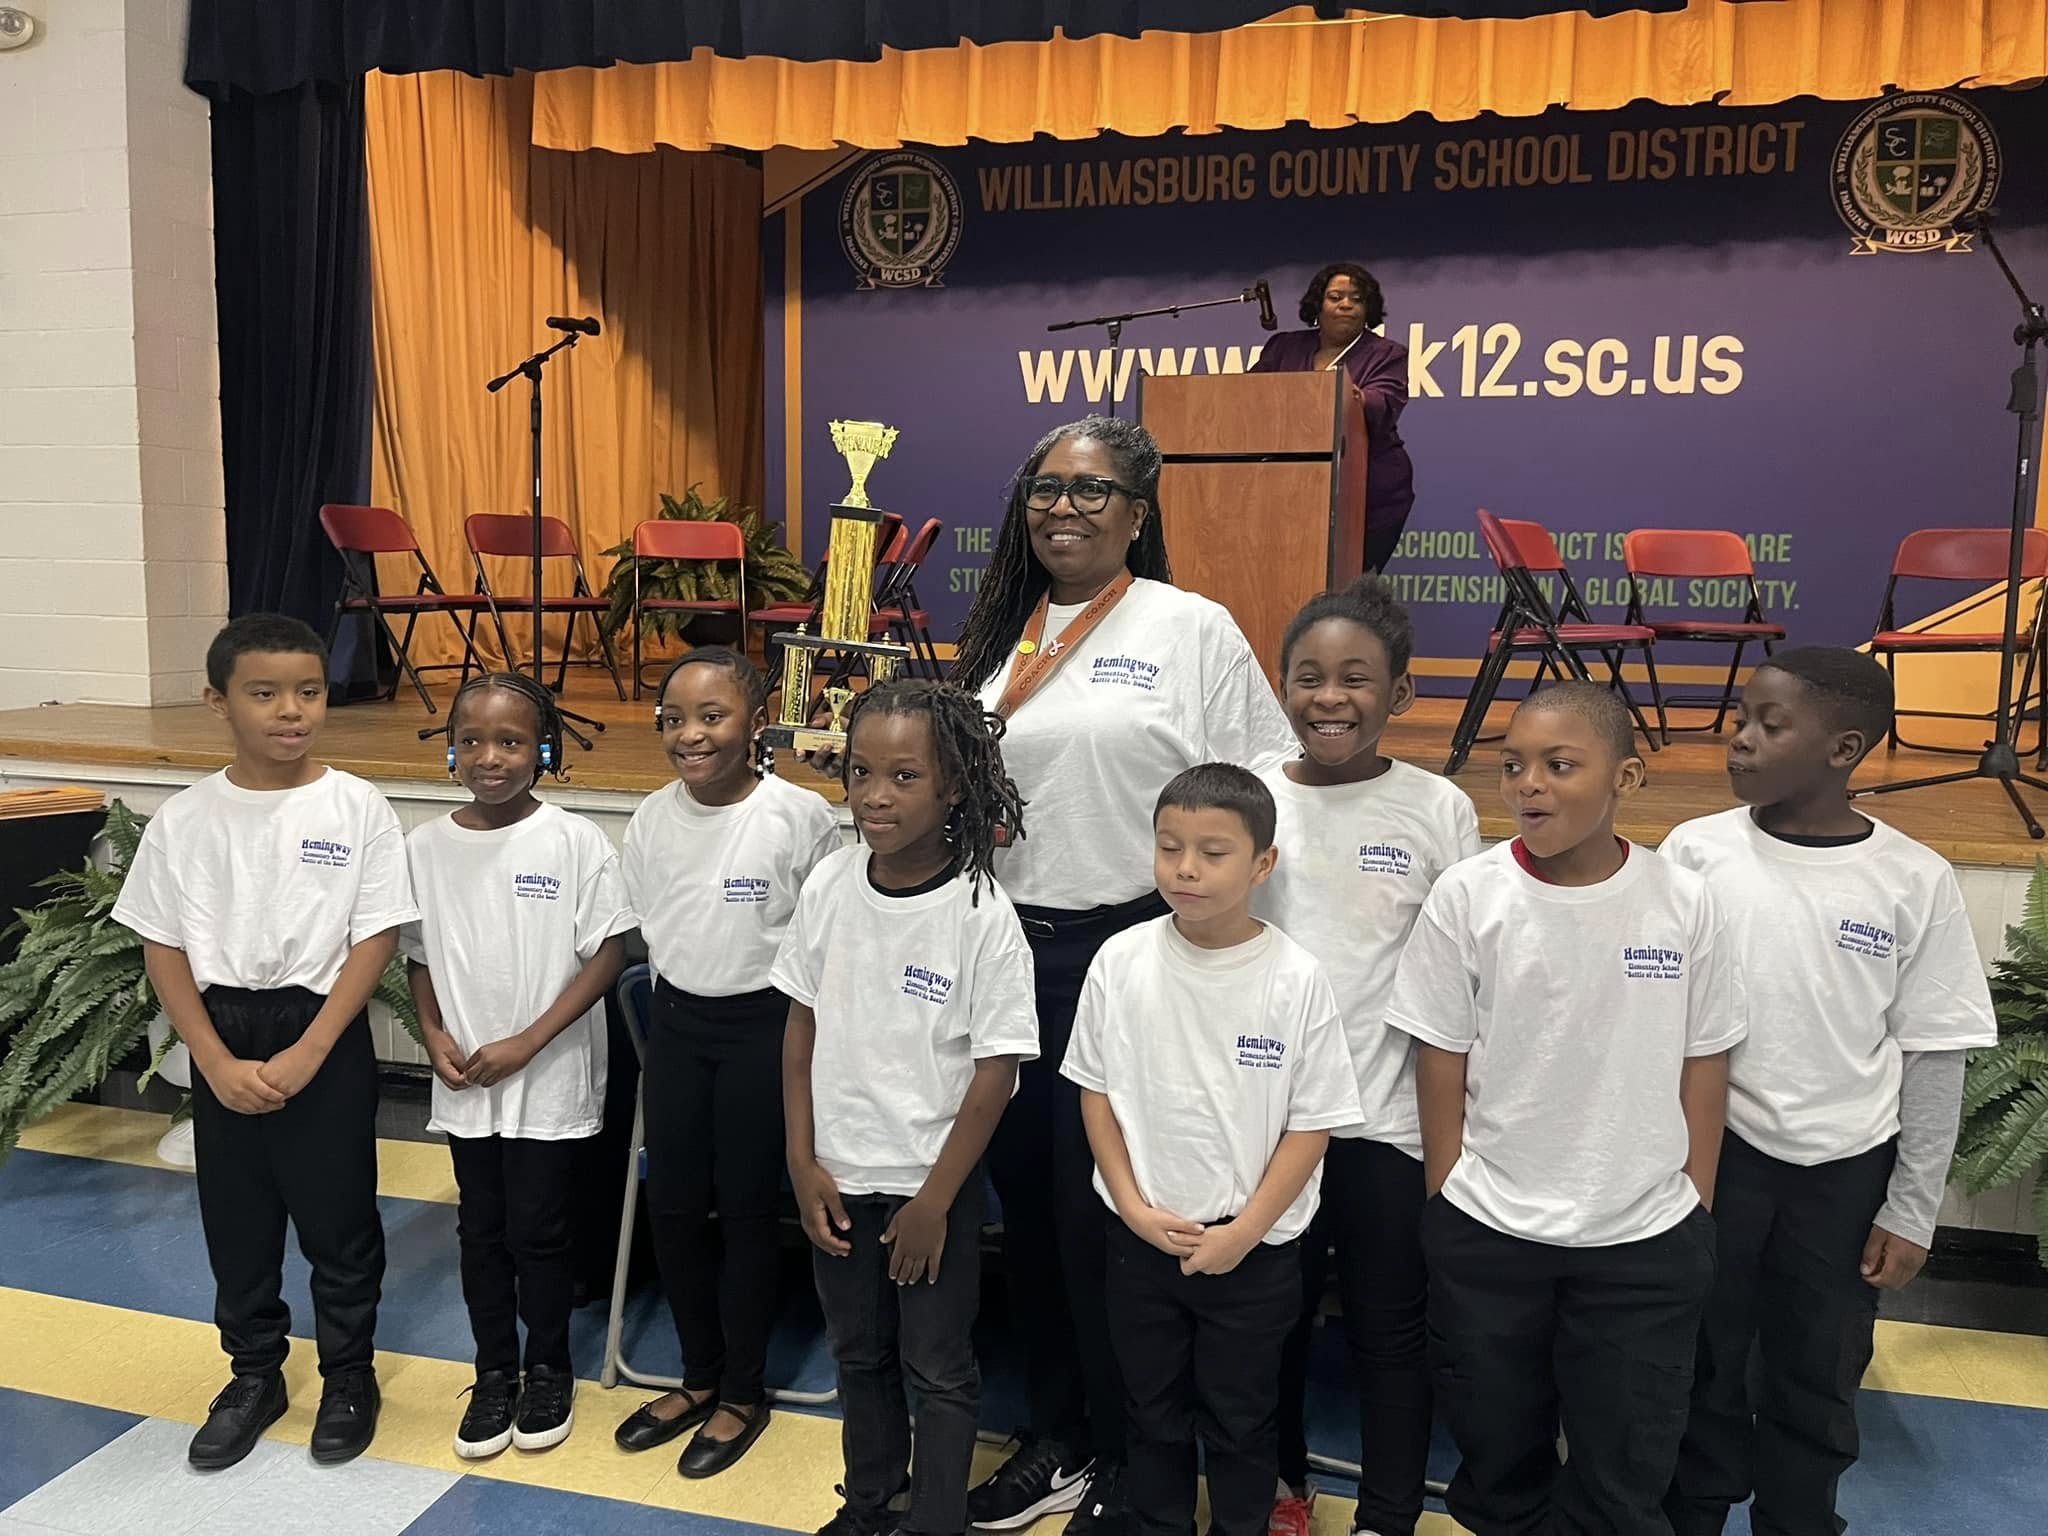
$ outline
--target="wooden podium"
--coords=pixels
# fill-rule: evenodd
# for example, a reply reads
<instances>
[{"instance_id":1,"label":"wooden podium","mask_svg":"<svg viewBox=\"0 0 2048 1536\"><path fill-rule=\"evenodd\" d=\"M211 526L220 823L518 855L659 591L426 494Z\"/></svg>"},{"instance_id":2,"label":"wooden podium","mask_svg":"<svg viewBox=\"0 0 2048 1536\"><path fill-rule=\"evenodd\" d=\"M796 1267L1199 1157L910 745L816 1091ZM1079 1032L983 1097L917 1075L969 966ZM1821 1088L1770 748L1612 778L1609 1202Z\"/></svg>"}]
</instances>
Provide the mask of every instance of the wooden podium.
<instances>
[{"instance_id":1,"label":"wooden podium","mask_svg":"<svg viewBox=\"0 0 2048 1536\"><path fill-rule=\"evenodd\" d=\"M1163 529L1177 585L1219 601L1233 614L1271 679L1278 668L1280 639L1289 620L1312 595L1355 579L1362 569L1366 502L1366 431L1358 392L1342 369L1327 372L1144 377L1140 384L1140 419L1158 441L1165 463L1161 487Z\"/></svg>"}]
</instances>

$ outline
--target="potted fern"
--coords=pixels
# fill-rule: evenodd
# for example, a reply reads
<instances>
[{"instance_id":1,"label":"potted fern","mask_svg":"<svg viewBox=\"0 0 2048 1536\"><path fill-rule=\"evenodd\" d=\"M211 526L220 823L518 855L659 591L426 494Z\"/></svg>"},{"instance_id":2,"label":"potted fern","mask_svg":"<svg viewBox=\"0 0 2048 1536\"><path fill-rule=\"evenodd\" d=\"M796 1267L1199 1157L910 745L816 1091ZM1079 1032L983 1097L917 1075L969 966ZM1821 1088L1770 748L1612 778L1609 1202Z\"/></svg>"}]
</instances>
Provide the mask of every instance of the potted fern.
<instances>
[{"instance_id":1,"label":"potted fern","mask_svg":"<svg viewBox=\"0 0 2048 1536\"><path fill-rule=\"evenodd\" d=\"M2048 1267L2048 1177L2042 1177L2043 1158L2048 1158L2048 862L2037 858L2024 906L2022 922L2006 929L2007 954L1994 963L1991 989L1999 1022L1999 1043L1972 1054L1965 1080L1962 1124L1953 1169L1954 1181L1973 1194L2034 1179L2031 1204L2041 1264Z\"/></svg>"},{"instance_id":2,"label":"potted fern","mask_svg":"<svg viewBox=\"0 0 2048 1536\"><path fill-rule=\"evenodd\" d=\"M4 1164L25 1129L77 1095L97 1087L113 1068L148 1038L161 1010L144 970L142 939L111 917L147 821L116 799L99 831L109 851L105 868L91 862L40 882L53 894L33 909L19 912L11 931L21 934L20 950L0 971L0 1162ZM394 959L374 993L417 1042L421 1036L402 962ZM179 1046L166 1026L152 1039L151 1064L140 1080L145 1086ZM189 1112L183 1105L174 1117L174 1127Z\"/></svg>"},{"instance_id":3,"label":"potted fern","mask_svg":"<svg viewBox=\"0 0 2048 1536\"><path fill-rule=\"evenodd\" d=\"M751 610L774 604L802 600L810 590L812 574L783 543L780 525L767 520L756 508L733 509L727 496L705 501L695 483L679 498L663 493L657 519L731 523L740 529L746 541L746 609ZM689 601L726 601L736 596L737 573L728 567L705 562L667 560L634 555L631 538L600 553L615 561L601 595L610 605L601 625L608 638L632 621L636 570L641 597ZM657 610L642 616L643 641L678 640L694 616L681 610Z\"/></svg>"}]
</instances>

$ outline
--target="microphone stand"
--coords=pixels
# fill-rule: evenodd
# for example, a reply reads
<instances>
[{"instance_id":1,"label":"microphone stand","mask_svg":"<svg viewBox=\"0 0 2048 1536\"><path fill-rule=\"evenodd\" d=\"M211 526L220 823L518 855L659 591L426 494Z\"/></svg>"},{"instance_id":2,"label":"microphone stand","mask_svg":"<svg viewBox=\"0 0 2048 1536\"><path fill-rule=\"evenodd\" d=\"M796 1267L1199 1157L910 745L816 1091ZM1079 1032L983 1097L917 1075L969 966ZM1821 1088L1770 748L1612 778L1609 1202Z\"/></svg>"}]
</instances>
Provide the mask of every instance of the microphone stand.
<instances>
[{"instance_id":1,"label":"microphone stand","mask_svg":"<svg viewBox=\"0 0 2048 1536\"><path fill-rule=\"evenodd\" d=\"M1987 745L1975 767L1959 772L1871 786L1852 792L1851 799L1982 779L1997 781L2010 798L2033 840L2043 839L2044 829L2019 793L2019 784L2048 794L2048 782L2020 771L2017 749L2020 717L2026 701L2013 699L2014 671L2021 638L2020 607L2025 533L2033 524L2038 466L2036 452L2042 433L2041 394L2036 362L2036 346L2048 337L2048 314L2028 294L1999 249L1988 218L1978 225L1984 243L2020 303L2021 319L2012 337L2023 353L2011 375L2007 410L2019 419L1995 736ZM2036 769L2048 769L2048 742ZM2036 637L2028 635L2028 645L2038 644Z\"/></svg>"},{"instance_id":2,"label":"microphone stand","mask_svg":"<svg viewBox=\"0 0 2048 1536\"><path fill-rule=\"evenodd\" d=\"M1083 319L1072 319L1050 324L1046 328L1048 333L1100 326L1106 328L1112 354L1109 378L1109 416L1117 416L1121 337L1124 324L1129 321L1165 316L1177 318L1183 313L1215 307L1258 302L1258 291L1255 286L1230 297L1168 305Z\"/></svg>"},{"instance_id":3,"label":"microphone stand","mask_svg":"<svg viewBox=\"0 0 2048 1536\"><path fill-rule=\"evenodd\" d=\"M543 596L544 567L542 511L542 392L543 368L557 353L576 347L581 335L570 331L562 339L487 383L486 390L494 394L521 375L530 380L531 496L531 521L532 541L530 563L533 646L532 666L535 683L545 689L544 601ZM593 749L591 739L576 730L570 722L582 724L601 734L605 723L563 707L558 700L557 711L563 723L564 735L586 751ZM418 733L423 741L440 730L426 728ZM509 654L506 659L507 668L517 670Z\"/></svg>"}]
</instances>

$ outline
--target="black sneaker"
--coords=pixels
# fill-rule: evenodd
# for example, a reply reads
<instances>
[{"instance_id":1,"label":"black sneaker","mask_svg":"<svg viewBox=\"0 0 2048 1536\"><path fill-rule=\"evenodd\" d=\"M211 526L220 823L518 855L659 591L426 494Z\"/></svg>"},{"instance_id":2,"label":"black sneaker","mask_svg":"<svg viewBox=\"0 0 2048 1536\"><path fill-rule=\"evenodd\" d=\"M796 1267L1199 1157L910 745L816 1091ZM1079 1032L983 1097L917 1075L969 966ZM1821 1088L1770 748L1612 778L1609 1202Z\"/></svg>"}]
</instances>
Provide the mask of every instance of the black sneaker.
<instances>
[{"instance_id":1,"label":"black sneaker","mask_svg":"<svg viewBox=\"0 0 2048 1536\"><path fill-rule=\"evenodd\" d=\"M576 1383L572 1373L544 1366L534 1366L527 1370L511 1441L521 1451L538 1451L557 1445L568 1437L573 1427L573 1402Z\"/></svg>"},{"instance_id":2,"label":"black sneaker","mask_svg":"<svg viewBox=\"0 0 2048 1536\"><path fill-rule=\"evenodd\" d=\"M1077 1503L1065 1529L1072 1536L1125 1536L1128 1526L1128 1509L1122 1484L1124 1469L1121 1464L1098 1461L1091 1468L1083 1497Z\"/></svg>"},{"instance_id":3,"label":"black sneaker","mask_svg":"<svg viewBox=\"0 0 2048 1536\"><path fill-rule=\"evenodd\" d=\"M252 1450L266 1429L287 1411L288 1400L281 1372L236 1376L210 1405L208 1418L189 1443L188 1459L194 1469L220 1470L240 1462Z\"/></svg>"},{"instance_id":4,"label":"black sneaker","mask_svg":"<svg viewBox=\"0 0 2048 1536\"><path fill-rule=\"evenodd\" d=\"M816 1532L816 1536L882 1536L896 1529L900 1514L887 1506L876 1510L860 1511L843 1502L836 1515ZM844 1500L847 1492L843 1486L835 1485L834 1491Z\"/></svg>"},{"instance_id":5,"label":"black sneaker","mask_svg":"<svg viewBox=\"0 0 2048 1536\"><path fill-rule=\"evenodd\" d=\"M969 1525L984 1531L1018 1530L1049 1514L1074 1510L1080 1502L1092 1462L1076 1457L1058 1441L1025 1438L1015 1453L989 1478L969 1491L967 1505Z\"/></svg>"},{"instance_id":6,"label":"black sneaker","mask_svg":"<svg viewBox=\"0 0 2048 1536\"><path fill-rule=\"evenodd\" d=\"M374 1438L382 1398L373 1371L361 1369L328 1379L324 1384L322 1397L312 1430L310 1449L313 1460L323 1464L336 1464L352 1460L368 1448Z\"/></svg>"},{"instance_id":7,"label":"black sneaker","mask_svg":"<svg viewBox=\"0 0 2048 1536\"><path fill-rule=\"evenodd\" d=\"M470 1392L470 1402L456 1434L453 1448L457 1456L466 1459L480 1459L498 1454L513 1443L513 1428L520 1389L517 1374L508 1371L493 1370L480 1373Z\"/></svg>"}]
</instances>

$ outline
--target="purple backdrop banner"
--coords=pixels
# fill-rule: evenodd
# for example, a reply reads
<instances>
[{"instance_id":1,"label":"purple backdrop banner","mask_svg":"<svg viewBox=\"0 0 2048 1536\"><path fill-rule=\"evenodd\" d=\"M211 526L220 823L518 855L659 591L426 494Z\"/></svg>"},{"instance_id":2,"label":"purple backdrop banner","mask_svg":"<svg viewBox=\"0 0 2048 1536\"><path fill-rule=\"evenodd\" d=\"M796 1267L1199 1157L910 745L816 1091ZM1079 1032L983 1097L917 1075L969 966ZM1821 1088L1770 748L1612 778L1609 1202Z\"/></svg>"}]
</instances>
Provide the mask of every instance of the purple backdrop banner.
<instances>
[{"instance_id":1,"label":"purple backdrop banner","mask_svg":"<svg viewBox=\"0 0 2048 1536\"><path fill-rule=\"evenodd\" d=\"M2010 506L2014 420L2003 412L2016 306L1992 262L1952 220L1996 194L2008 256L2048 294L2048 105L2037 91L1895 96L1875 105L1801 101L1757 111L1647 109L1449 125L1420 120L1385 127L897 151L868 155L800 200L801 369L793 382L783 375L784 212L768 228L770 512L781 516L785 389L800 401L808 555L818 554L826 506L847 484L828 429L831 418L881 419L902 434L869 483L876 505L948 524L919 590L950 640L985 567L1009 475L1042 431L1092 411L1135 406L1134 373L1241 371L1263 340L1251 305L1131 324L1118 360L1099 331L1047 335L1051 321L1231 294L1266 276L1286 327L1313 269L1332 259L1363 260L1385 287L1388 334L1409 345L1411 400L1401 426L1416 465L1417 506L1389 572L1416 617L1419 657L1472 660L1500 596L1472 517L1478 506L1550 525L1596 612L1617 612L1626 600L1619 535L1634 526L1731 528L1750 537L1766 604L1802 642L1866 639L1893 546L1909 528L2003 524ZM1681 610L1724 613L1728 591L1679 581L1652 596Z\"/></svg>"}]
</instances>

